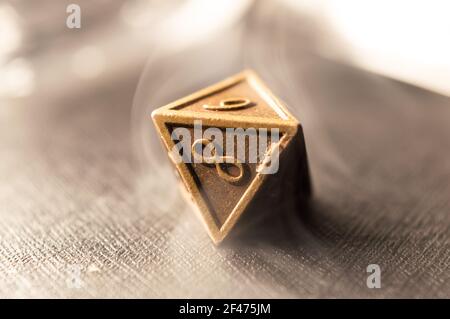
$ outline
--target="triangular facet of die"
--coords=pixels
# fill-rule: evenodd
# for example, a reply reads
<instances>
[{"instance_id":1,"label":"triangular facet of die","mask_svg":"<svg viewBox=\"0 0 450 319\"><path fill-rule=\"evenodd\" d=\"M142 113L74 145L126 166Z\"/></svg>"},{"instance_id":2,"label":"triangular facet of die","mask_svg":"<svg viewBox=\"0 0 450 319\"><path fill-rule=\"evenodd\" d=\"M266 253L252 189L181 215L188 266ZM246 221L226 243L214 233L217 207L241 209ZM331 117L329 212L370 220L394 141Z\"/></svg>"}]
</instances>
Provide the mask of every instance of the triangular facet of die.
<instances>
[{"instance_id":1,"label":"triangular facet of die","mask_svg":"<svg viewBox=\"0 0 450 319\"><path fill-rule=\"evenodd\" d=\"M194 115L199 118L217 117L233 119L247 117L257 118L275 121L296 121L283 105L271 92L267 87L254 72L247 70L181 99L167 105L157 110L173 111L178 113L178 115L188 117Z\"/></svg>"},{"instance_id":2,"label":"triangular facet of die","mask_svg":"<svg viewBox=\"0 0 450 319\"><path fill-rule=\"evenodd\" d=\"M261 173L261 168L274 146L278 146L280 152L285 148L297 131L298 123L287 111L283 105L270 93L253 72L247 71L208 88L154 111L152 117L163 142L195 206L211 237L215 243L221 242L230 231L246 208L260 187L267 175ZM260 152L256 163L241 163L242 167L234 165L211 163L197 163L175 160L173 151L180 142L172 133L177 129L187 130L193 138L188 143L189 147L194 144L200 139L194 137L194 126L200 119L204 130L212 127L221 130L225 139L225 128L255 128L259 139L264 130L279 129L280 139L272 144L269 133L266 152ZM224 99L241 99L241 104L249 100L254 105L243 105L222 103L225 109L220 109L220 101ZM213 111L216 102L219 108ZM212 105L211 110L203 105ZM247 143L245 152L249 152ZM222 97L217 99L216 94ZM270 103L275 103L273 108ZM223 149L225 155L227 150Z\"/></svg>"},{"instance_id":3,"label":"triangular facet of die","mask_svg":"<svg viewBox=\"0 0 450 319\"><path fill-rule=\"evenodd\" d=\"M260 131L256 131L254 136L245 138L245 154L246 158L250 158L250 152L254 152L255 161L244 163L240 166L224 163L192 163L185 163L195 183L196 191L194 193L200 195L208 208L209 213L215 221L216 226L220 229L227 221L245 194L252 184L258 174L258 167L269 150L271 146L270 134L267 138L267 143L258 155L258 149L251 149L249 141L252 137L259 138ZM193 127L180 124L172 124L168 123L167 126L169 133L176 129L183 128L187 129L194 136ZM225 129L222 127L223 137L221 144L224 145L224 155L227 151L226 146L226 136ZM178 144L181 140L174 139L174 143Z\"/></svg>"}]
</instances>

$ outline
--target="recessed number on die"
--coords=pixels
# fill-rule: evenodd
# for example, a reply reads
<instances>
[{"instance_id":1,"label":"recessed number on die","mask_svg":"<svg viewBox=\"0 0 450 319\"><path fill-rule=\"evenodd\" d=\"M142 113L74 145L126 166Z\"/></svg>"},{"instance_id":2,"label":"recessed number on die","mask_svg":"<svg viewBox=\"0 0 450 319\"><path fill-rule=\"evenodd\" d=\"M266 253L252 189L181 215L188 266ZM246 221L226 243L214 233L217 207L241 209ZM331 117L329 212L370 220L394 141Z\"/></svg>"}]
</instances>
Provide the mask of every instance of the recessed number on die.
<instances>
[{"instance_id":1,"label":"recessed number on die","mask_svg":"<svg viewBox=\"0 0 450 319\"><path fill-rule=\"evenodd\" d=\"M250 100L246 98L237 97L234 97L230 98L224 99L220 101L219 105L215 105L205 104L203 106L204 109L218 111L227 111L240 109L252 106L254 105Z\"/></svg>"}]
</instances>

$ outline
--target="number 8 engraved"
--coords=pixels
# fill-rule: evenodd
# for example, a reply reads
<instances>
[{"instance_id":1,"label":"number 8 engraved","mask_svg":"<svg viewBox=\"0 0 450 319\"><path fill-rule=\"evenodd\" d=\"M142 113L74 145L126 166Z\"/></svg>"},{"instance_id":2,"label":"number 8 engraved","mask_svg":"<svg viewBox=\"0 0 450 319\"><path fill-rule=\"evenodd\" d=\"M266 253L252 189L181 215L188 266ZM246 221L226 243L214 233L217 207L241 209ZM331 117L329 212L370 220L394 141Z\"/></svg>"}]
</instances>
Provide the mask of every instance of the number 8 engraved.
<instances>
[{"instance_id":1,"label":"number 8 engraved","mask_svg":"<svg viewBox=\"0 0 450 319\"><path fill-rule=\"evenodd\" d=\"M237 182L241 181L244 175L244 171L243 164L236 158L229 156L216 156L216 148L214 142L206 138L202 138L195 141L192 145L192 153L194 158L196 162L202 162L206 164L215 165L216 170L219 176L219 177L232 184L239 183ZM212 155L208 157L198 153L197 149L199 145L206 147L212 144L212 150L211 148ZM221 164L225 163L237 167L239 171L239 174L235 176L231 174L227 171L222 168Z\"/></svg>"}]
</instances>

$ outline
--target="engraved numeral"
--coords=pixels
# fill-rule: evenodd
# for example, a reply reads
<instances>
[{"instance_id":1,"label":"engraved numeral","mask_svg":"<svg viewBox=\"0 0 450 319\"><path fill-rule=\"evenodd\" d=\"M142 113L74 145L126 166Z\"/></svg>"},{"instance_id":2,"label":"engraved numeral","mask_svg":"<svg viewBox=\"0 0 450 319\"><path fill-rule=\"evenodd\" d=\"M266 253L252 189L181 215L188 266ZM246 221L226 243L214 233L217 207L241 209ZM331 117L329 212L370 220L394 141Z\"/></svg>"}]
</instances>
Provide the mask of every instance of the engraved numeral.
<instances>
[{"instance_id":1,"label":"engraved numeral","mask_svg":"<svg viewBox=\"0 0 450 319\"><path fill-rule=\"evenodd\" d=\"M203 162L206 164L210 164L215 165L216 170L220 178L221 178L228 182L233 184L241 181L244 175L244 171L243 164L236 158L229 156L216 156L216 149L214 144L211 140L204 138L195 141L192 145L192 153L195 160L194 162ZM223 169L223 165L231 165L237 167L239 171L239 174L235 176L231 174L226 170ZM198 149L202 150L204 147L212 147L211 150L212 156L207 157L199 153Z\"/></svg>"},{"instance_id":2,"label":"engraved numeral","mask_svg":"<svg viewBox=\"0 0 450 319\"><path fill-rule=\"evenodd\" d=\"M220 101L219 105L213 105L207 104L203 105L203 108L209 110L220 111L224 111L235 110L244 108L249 107L253 105L251 101L250 100L246 98L237 97L234 97L230 98L224 99Z\"/></svg>"}]
</instances>

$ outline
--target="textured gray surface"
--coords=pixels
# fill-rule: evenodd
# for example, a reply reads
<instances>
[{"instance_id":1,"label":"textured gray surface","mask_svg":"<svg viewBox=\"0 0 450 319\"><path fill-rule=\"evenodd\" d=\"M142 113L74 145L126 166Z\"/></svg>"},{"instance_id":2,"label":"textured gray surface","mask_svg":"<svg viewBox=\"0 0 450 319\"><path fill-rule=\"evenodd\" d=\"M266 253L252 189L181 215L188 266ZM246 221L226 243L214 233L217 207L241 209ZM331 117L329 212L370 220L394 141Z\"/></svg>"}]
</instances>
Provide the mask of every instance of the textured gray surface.
<instances>
[{"instance_id":1,"label":"textured gray surface","mask_svg":"<svg viewBox=\"0 0 450 319\"><path fill-rule=\"evenodd\" d=\"M151 164L135 150L131 108L142 65L131 68L102 84L92 83L62 96L46 95L45 89L29 99L9 100L0 109L0 297L388 297L450 297L450 99L433 93L308 54L299 61L294 49L284 53L283 64L289 66L289 77L273 75L267 78L274 90L296 108L304 127L315 194L310 209L272 217L221 247L214 246L196 217L183 204L176 190L169 206L157 202L169 195L160 192L169 173L162 167L158 178L144 169ZM366 266L373 263L380 264L382 289L368 289L366 285ZM71 286L73 264L80 269L80 289ZM172 99L197 88L193 85L187 89L169 88ZM214 76L209 82L231 74L241 67L235 66ZM256 62L250 64L265 77L265 70ZM300 89L307 93L308 99L296 100ZM148 114L139 110L133 116L145 118ZM283 69L274 57L273 70ZM166 76L156 72L155 82Z\"/></svg>"},{"instance_id":2,"label":"textured gray surface","mask_svg":"<svg viewBox=\"0 0 450 319\"><path fill-rule=\"evenodd\" d=\"M135 182L138 178L130 146L128 107L134 91L135 77L122 82L118 91L108 88L99 88L109 92L107 101L99 101L94 97L84 96L85 107L66 102L63 110L44 107L16 111L2 116L1 134L2 148L1 174L0 295L4 297L22 296L39 297L326 297L336 296L353 297L449 297L449 193L450 108L449 99L382 78L324 61L311 67L310 88L323 122L320 136L327 135L342 162L327 156L327 147L306 124L305 130L316 194L311 208L299 218L295 215L280 216L258 227L247 235L220 248L214 247L194 215L182 209L174 209L164 215L152 214L152 206L143 204ZM382 289L367 290L365 267L371 263L380 264L382 271ZM69 289L66 280L69 275L67 267L72 264L82 265L82 289ZM397 96L394 102L385 90L392 90ZM328 94L319 94L321 87L328 87ZM341 87L343 77L348 85Z\"/></svg>"}]
</instances>

